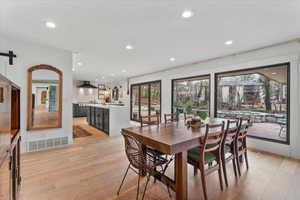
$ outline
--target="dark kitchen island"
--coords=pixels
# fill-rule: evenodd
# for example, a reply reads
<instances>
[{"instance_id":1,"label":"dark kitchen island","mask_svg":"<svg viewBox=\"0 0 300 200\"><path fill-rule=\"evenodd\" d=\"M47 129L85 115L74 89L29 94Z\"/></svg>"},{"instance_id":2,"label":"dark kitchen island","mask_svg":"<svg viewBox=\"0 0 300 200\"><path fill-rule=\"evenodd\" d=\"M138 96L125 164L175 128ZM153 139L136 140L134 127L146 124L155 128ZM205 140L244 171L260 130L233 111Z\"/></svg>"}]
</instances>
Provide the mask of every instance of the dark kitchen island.
<instances>
[{"instance_id":1,"label":"dark kitchen island","mask_svg":"<svg viewBox=\"0 0 300 200\"><path fill-rule=\"evenodd\" d=\"M73 103L73 117L87 117L87 121L89 125L94 127L101 131L102 131L110 136L114 136L119 135L122 128L125 128L130 126L129 119L129 109L127 106L115 105L102 105L98 104L78 103Z\"/></svg>"}]
</instances>

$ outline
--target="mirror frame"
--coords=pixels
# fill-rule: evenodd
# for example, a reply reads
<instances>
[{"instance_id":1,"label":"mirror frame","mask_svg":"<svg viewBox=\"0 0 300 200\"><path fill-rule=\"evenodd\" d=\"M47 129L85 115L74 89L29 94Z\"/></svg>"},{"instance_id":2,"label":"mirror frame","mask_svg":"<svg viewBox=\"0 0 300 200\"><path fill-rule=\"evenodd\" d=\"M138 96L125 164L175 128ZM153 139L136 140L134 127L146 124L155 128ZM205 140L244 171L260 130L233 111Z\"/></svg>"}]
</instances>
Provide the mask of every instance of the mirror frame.
<instances>
[{"instance_id":1,"label":"mirror frame","mask_svg":"<svg viewBox=\"0 0 300 200\"><path fill-rule=\"evenodd\" d=\"M54 67L49 65L42 64L40 65L34 66L29 68L28 71L28 80L27 85L28 83L27 98L27 129L28 131L39 130L49 129L56 128L62 128L62 99L63 77L63 73L58 69ZM54 126L48 125L50 126L38 127L36 128L32 126L32 101L33 103L32 94L32 72L38 70L49 70L57 73L58 74L59 94L58 116L58 124Z\"/></svg>"}]
</instances>

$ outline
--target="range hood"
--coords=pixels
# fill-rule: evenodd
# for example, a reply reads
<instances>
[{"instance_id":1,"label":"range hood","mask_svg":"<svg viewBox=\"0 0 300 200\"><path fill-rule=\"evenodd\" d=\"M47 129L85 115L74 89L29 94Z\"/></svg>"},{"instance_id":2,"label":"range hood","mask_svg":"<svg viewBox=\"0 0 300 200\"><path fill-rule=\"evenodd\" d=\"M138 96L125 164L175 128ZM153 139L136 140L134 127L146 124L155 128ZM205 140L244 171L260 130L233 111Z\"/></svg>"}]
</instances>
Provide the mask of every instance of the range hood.
<instances>
[{"instance_id":1,"label":"range hood","mask_svg":"<svg viewBox=\"0 0 300 200\"><path fill-rule=\"evenodd\" d=\"M83 81L83 83L77 87L80 88L91 88L95 89L98 88L90 84L90 81Z\"/></svg>"}]
</instances>

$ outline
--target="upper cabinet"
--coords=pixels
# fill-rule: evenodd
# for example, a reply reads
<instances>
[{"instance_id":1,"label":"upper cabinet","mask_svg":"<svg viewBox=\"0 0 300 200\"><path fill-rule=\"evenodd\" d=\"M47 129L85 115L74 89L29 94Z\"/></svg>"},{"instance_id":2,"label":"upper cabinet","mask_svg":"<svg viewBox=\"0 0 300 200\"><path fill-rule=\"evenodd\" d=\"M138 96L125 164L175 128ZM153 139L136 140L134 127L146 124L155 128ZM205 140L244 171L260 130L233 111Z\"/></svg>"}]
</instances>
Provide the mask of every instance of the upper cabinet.
<instances>
[{"instance_id":1,"label":"upper cabinet","mask_svg":"<svg viewBox=\"0 0 300 200\"><path fill-rule=\"evenodd\" d=\"M53 128L62 128L62 89L63 77L62 72L58 69L54 67L47 65L38 65L28 69L28 104L27 127L28 130L39 130Z\"/></svg>"}]
</instances>

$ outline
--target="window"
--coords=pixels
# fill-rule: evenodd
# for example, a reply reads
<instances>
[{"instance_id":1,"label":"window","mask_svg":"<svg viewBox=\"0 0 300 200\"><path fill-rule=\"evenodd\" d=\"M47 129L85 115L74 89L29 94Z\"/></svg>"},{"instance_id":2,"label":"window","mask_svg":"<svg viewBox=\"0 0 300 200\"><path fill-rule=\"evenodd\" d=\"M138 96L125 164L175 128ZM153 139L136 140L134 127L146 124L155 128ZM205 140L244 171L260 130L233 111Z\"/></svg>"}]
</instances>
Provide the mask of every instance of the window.
<instances>
[{"instance_id":1,"label":"window","mask_svg":"<svg viewBox=\"0 0 300 200\"><path fill-rule=\"evenodd\" d=\"M234 118L238 117L249 118L251 121L251 126L248 133L249 136L276 142L289 144L289 64L287 63L244 70L221 73L216 74L215 80L216 82L216 92L215 101L217 105L215 106L217 117L228 118Z\"/></svg>"},{"instance_id":2,"label":"window","mask_svg":"<svg viewBox=\"0 0 300 200\"><path fill-rule=\"evenodd\" d=\"M204 75L202 76L192 77L172 80L172 113L178 112L179 113L196 114L201 111L205 111L205 112L209 113L210 91L210 75Z\"/></svg>"},{"instance_id":3,"label":"window","mask_svg":"<svg viewBox=\"0 0 300 200\"><path fill-rule=\"evenodd\" d=\"M140 120L140 116L147 116L151 114L151 115L158 114L160 115L161 111L161 81L153 81L155 82L150 82L138 84L131 85L131 120L139 121Z\"/></svg>"}]
</instances>

